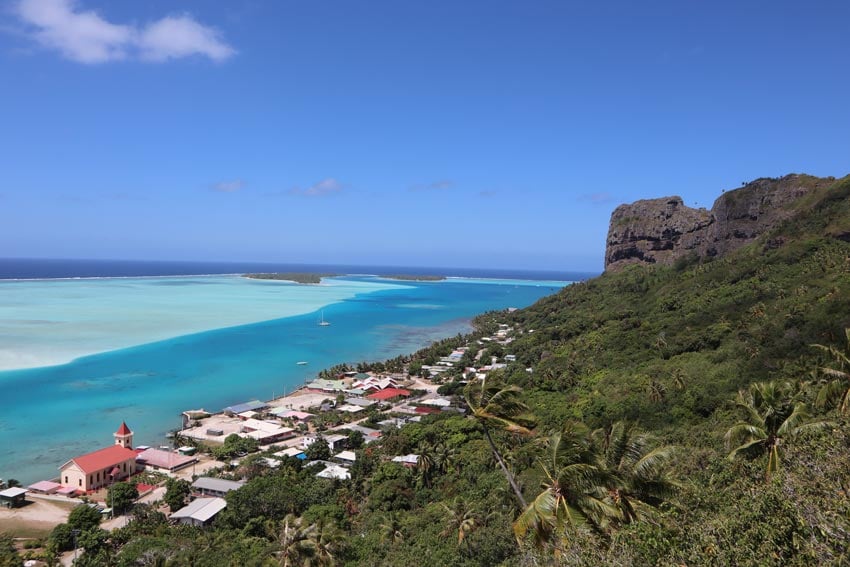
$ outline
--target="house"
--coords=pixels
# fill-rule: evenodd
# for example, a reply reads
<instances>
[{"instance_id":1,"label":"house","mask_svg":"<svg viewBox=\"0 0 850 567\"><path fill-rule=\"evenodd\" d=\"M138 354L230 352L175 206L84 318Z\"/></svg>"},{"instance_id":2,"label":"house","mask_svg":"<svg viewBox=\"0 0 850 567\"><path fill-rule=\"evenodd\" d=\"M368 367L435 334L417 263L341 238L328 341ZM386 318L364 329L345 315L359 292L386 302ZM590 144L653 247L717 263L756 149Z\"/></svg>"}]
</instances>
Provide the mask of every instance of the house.
<instances>
[{"instance_id":1,"label":"house","mask_svg":"<svg viewBox=\"0 0 850 567\"><path fill-rule=\"evenodd\" d=\"M332 462L324 461L314 461L308 465L311 466L320 464L325 465L324 469L315 475L315 477L342 480L346 480L352 478L349 469L341 465Z\"/></svg>"},{"instance_id":2,"label":"house","mask_svg":"<svg viewBox=\"0 0 850 567\"><path fill-rule=\"evenodd\" d=\"M254 419L247 419L241 426L240 436L256 439L261 445L265 445L294 437L296 434L293 428L284 427L277 423Z\"/></svg>"},{"instance_id":3,"label":"house","mask_svg":"<svg viewBox=\"0 0 850 567\"><path fill-rule=\"evenodd\" d=\"M315 417L314 414L280 407L270 411L271 413L282 419L293 419L298 421L305 422Z\"/></svg>"},{"instance_id":4,"label":"house","mask_svg":"<svg viewBox=\"0 0 850 567\"><path fill-rule=\"evenodd\" d=\"M340 448L348 439L347 435L335 434L320 436L312 434L303 436L302 441L302 448L306 449L314 442L321 437L327 442L331 451L332 452Z\"/></svg>"},{"instance_id":5,"label":"house","mask_svg":"<svg viewBox=\"0 0 850 567\"><path fill-rule=\"evenodd\" d=\"M25 495L28 491L26 488L14 487L0 491L0 506L8 508L16 508L25 505Z\"/></svg>"},{"instance_id":6,"label":"house","mask_svg":"<svg viewBox=\"0 0 850 567\"><path fill-rule=\"evenodd\" d=\"M125 479L136 472L136 452L132 450L132 443L133 433L123 421L121 425L113 435L115 441L114 445L89 453L75 457L60 466L60 476L59 480L63 487L79 492L89 492L111 484L117 481Z\"/></svg>"},{"instance_id":7,"label":"house","mask_svg":"<svg viewBox=\"0 0 850 567\"><path fill-rule=\"evenodd\" d=\"M275 453L274 454L275 457L291 457L296 458L300 460L306 460L306 456L304 452L296 447L291 447Z\"/></svg>"},{"instance_id":8,"label":"house","mask_svg":"<svg viewBox=\"0 0 850 567\"><path fill-rule=\"evenodd\" d=\"M407 397L411 395L410 391L403 389L390 387L374 393L367 396L368 399L379 401L386 401L402 397Z\"/></svg>"},{"instance_id":9,"label":"house","mask_svg":"<svg viewBox=\"0 0 850 567\"><path fill-rule=\"evenodd\" d=\"M184 455L170 451L153 448L149 448L139 453L138 453L135 460L139 467L143 469L173 472L179 470L197 462L197 457Z\"/></svg>"},{"instance_id":10,"label":"house","mask_svg":"<svg viewBox=\"0 0 850 567\"><path fill-rule=\"evenodd\" d=\"M392 462L399 463L408 468L415 468L418 464L419 459L419 455L413 454L408 454L408 455L393 457Z\"/></svg>"},{"instance_id":11,"label":"house","mask_svg":"<svg viewBox=\"0 0 850 567\"><path fill-rule=\"evenodd\" d=\"M379 439L382 435L381 431L362 426L355 424L350 424L343 426L343 428L352 431L359 431L363 436L366 443Z\"/></svg>"},{"instance_id":12,"label":"house","mask_svg":"<svg viewBox=\"0 0 850 567\"><path fill-rule=\"evenodd\" d=\"M420 404L425 405L439 407L447 407L451 405L451 401L443 398L430 398L420 402Z\"/></svg>"},{"instance_id":13,"label":"house","mask_svg":"<svg viewBox=\"0 0 850 567\"><path fill-rule=\"evenodd\" d=\"M262 465L272 469L276 469L280 467L281 463L278 459L270 457L260 457L256 462Z\"/></svg>"},{"instance_id":14,"label":"house","mask_svg":"<svg viewBox=\"0 0 850 567\"><path fill-rule=\"evenodd\" d=\"M371 390L382 390L390 387L394 388L398 386L398 381L392 378L378 378L369 376L367 378L355 381L352 385L354 389Z\"/></svg>"},{"instance_id":15,"label":"house","mask_svg":"<svg viewBox=\"0 0 850 567\"><path fill-rule=\"evenodd\" d=\"M61 484L55 482L42 480L28 486L29 491L32 492L42 494L53 494L57 492L62 486Z\"/></svg>"},{"instance_id":16,"label":"house","mask_svg":"<svg viewBox=\"0 0 850 567\"><path fill-rule=\"evenodd\" d=\"M345 403L349 405L354 405L359 406L363 408L367 408L375 405L375 401L362 398L349 398L345 399Z\"/></svg>"},{"instance_id":17,"label":"house","mask_svg":"<svg viewBox=\"0 0 850 567\"><path fill-rule=\"evenodd\" d=\"M245 482L237 481L232 481L223 479L208 477L198 477L192 485L193 493L203 497L216 497L223 498L229 492L241 488Z\"/></svg>"},{"instance_id":18,"label":"house","mask_svg":"<svg viewBox=\"0 0 850 567\"><path fill-rule=\"evenodd\" d=\"M377 425L381 426L382 430L391 429L398 429L402 427L406 423L406 419L402 418L391 418L378 422Z\"/></svg>"},{"instance_id":19,"label":"house","mask_svg":"<svg viewBox=\"0 0 850 567\"><path fill-rule=\"evenodd\" d=\"M269 405L258 400L251 400L251 401L226 407L223 411L225 414L236 415L246 412L251 411L257 412L266 409Z\"/></svg>"},{"instance_id":20,"label":"house","mask_svg":"<svg viewBox=\"0 0 850 567\"><path fill-rule=\"evenodd\" d=\"M348 404L344 404L336 409L341 412L352 413L356 413L360 412L364 410L364 408L358 405Z\"/></svg>"},{"instance_id":21,"label":"house","mask_svg":"<svg viewBox=\"0 0 850 567\"><path fill-rule=\"evenodd\" d=\"M198 526L199 527L209 525L217 514L227 507L226 501L222 498L214 497L212 498L199 498L194 500L186 506L173 513L170 518L178 523L186 525Z\"/></svg>"},{"instance_id":22,"label":"house","mask_svg":"<svg viewBox=\"0 0 850 567\"><path fill-rule=\"evenodd\" d=\"M334 458L341 462L341 464L345 465L349 465L353 464L356 460L356 455L353 451L347 450L334 455Z\"/></svg>"},{"instance_id":23,"label":"house","mask_svg":"<svg viewBox=\"0 0 850 567\"><path fill-rule=\"evenodd\" d=\"M306 386L308 390L325 392L330 393L343 390L347 388L346 384L341 380L329 380L320 378L311 382Z\"/></svg>"}]
</instances>

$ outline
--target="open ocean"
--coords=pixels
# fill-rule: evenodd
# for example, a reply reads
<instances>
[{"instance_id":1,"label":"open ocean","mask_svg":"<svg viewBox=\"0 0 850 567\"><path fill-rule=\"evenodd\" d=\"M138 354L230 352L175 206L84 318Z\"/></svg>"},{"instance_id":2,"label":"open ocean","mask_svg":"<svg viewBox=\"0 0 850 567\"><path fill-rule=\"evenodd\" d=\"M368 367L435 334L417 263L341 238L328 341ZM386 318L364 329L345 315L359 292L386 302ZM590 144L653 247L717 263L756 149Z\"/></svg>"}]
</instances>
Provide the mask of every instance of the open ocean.
<instances>
[{"instance_id":1,"label":"open ocean","mask_svg":"<svg viewBox=\"0 0 850 567\"><path fill-rule=\"evenodd\" d=\"M569 283L596 275L587 273L441 269L368 266L323 266L241 263L138 262L0 259L0 362L4 409L0 416L0 477L30 482L55 477L66 459L113 443L111 434L124 419L136 433L136 444L160 445L166 433L180 425L180 412L201 407L212 411L254 398L267 399L298 387L324 368L340 363L384 359L416 350L437 339L469 330L470 317L487 310L526 306ZM247 280L232 273L290 271L359 274L326 280L327 285L307 286L283 282ZM381 274L437 274L458 277L438 282L403 282L374 277ZM330 327L316 325L322 312Z\"/></svg>"}]
</instances>

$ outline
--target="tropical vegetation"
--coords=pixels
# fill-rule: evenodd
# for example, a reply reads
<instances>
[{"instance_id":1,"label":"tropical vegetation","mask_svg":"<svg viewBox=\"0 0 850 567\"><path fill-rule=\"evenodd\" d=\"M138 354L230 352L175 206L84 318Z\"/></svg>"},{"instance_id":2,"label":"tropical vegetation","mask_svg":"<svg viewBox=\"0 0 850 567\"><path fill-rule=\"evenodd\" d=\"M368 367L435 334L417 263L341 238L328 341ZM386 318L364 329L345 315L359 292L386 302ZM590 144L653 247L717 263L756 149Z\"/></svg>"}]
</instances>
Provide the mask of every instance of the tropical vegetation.
<instances>
[{"instance_id":1,"label":"tropical vegetation","mask_svg":"<svg viewBox=\"0 0 850 567\"><path fill-rule=\"evenodd\" d=\"M134 510L134 520L103 541L95 526L86 544L96 559L114 565L505 565L841 565L850 561L850 436L847 399L850 388L850 179L844 178L788 209L786 222L749 245L721 258L684 258L671 266L634 266L568 287L522 311L487 313L476 319L474 333L437 342L417 353L390 361L357 364L358 369L408 369L412 375L458 346L471 346L458 368L443 374L441 393L455 400L455 410L422 417L421 422L385 430L382 442L362 445L348 481L322 479L296 459L285 460L279 468L254 467L232 470L248 482L227 496L228 507L209 530L168 525L163 515L142 505ZM477 359L502 364L483 380L463 370ZM499 345L485 341L501 324L511 329L511 342ZM418 454L415 467L391 461L391 457Z\"/></svg>"}]
</instances>

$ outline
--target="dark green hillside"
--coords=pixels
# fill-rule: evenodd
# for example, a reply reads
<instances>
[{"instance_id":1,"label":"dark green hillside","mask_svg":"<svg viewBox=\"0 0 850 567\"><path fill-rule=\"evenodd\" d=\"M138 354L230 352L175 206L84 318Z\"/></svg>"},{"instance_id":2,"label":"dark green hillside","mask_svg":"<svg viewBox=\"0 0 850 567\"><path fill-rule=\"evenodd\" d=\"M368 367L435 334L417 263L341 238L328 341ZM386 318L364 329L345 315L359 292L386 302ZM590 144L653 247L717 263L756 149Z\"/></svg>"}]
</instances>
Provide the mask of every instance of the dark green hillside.
<instances>
[{"instance_id":1,"label":"dark green hillside","mask_svg":"<svg viewBox=\"0 0 850 567\"><path fill-rule=\"evenodd\" d=\"M797 216L747 247L714 261L681 261L673 268L634 266L569 288L511 316L526 333L513 344L519 360L510 380L529 389L565 392L568 415L595 424L618 419L637 419L647 426L657 427L696 422L713 414L739 387L768 378L798 378L812 367L813 343L840 343L844 328L850 327L850 247L844 235L850 234L850 177L805 202ZM535 368L532 374L525 373L526 366ZM663 391L662 401L652 401Z\"/></svg>"},{"instance_id":2,"label":"dark green hillside","mask_svg":"<svg viewBox=\"0 0 850 567\"><path fill-rule=\"evenodd\" d=\"M669 266L632 265L567 288L522 311L482 314L472 335L449 338L414 354L385 363L357 365L359 371L403 368L415 375L464 344L470 347L457 366L441 374L441 390L463 414L446 410L400 428L387 427L380 442L367 445L353 436L357 457L349 480L322 480L295 458L283 461L278 469L265 468L254 454L218 474L249 483L227 496L228 508L210 529L171 527L159 513L141 507L130 525L92 542L80 565L427 565L440 566L591 565L845 565L850 563L850 341L850 199L850 177L830 183L820 179L803 198L782 205L790 216L742 248L713 258L681 257ZM390 459L409 454L419 455L418 465L408 468ZM377 427L387 416L370 409L365 424ZM484 382L462 372L469 365L488 375ZM331 411L317 422L324 425L340 419ZM506 363L504 369L490 369L491 360ZM495 340L501 331L514 340Z\"/></svg>"},{"instance_id":3,"label":"dark green hillside","mask_svg":"<svg viewBox=\"0 0 850 567\"><path fill-rule=\"evenodd\" d=\"M510 321L525 332L510 347L519 358L508 370L508 381L525 387L527 399L545 429L555 429L568 420L579 420L594 428L619 420L636 422L679 450L674 472L684 483L675 504L650 522L625 526L608 539L576 531L571 548L562 556L563 563L594 564L845 564L850 546L850 446L846 418L816 404L816 395L826 377L816 369L835 364L812 344L847 346L844 331L850 324L850 180L846 178L798 203L795 216L748 246L717 260L690 258L671 267L633 266L566 289L510 316ZM723 435L740 417L732 402L738 390L766 380L811 381L799 399L807 402L813 419L832 419L832 427L783 442L782 472L764 480L765 457L729 462ZM532 468L519 474L529 488L544 479Z\"/></svg>"}]
</instances>

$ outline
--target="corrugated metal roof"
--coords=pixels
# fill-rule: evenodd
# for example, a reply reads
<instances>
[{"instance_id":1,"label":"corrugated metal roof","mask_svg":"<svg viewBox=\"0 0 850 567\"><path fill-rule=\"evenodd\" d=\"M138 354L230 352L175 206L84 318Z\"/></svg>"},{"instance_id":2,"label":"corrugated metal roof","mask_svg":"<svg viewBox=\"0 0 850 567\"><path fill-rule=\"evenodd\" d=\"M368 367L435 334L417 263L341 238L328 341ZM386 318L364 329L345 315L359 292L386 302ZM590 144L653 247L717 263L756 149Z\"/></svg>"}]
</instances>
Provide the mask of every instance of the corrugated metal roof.
<instances>
[{"instance_id":1,"label":"corrugated metal roof","mask_svg":"<svg viewBox=\"0 0 850 567\"><path fill-rule=\"evenodd\" d=\"M258 400L253 400L245 403L238 404L224 408L224 411L229 412L236 414L242 413L248 411L254 411L266 408L269 406L265 403Z\"/></svg>"},{"instance_id":2,"label":"corrugated metal roof","mask_svg":"<svg viewBox=\"0 0 850 567\"><path fill-rule=\"evenodd\" d=\"M226 507L226 501L222 498L214 497L216 498L198 498L171 515L172 519L190 518L204 523L208 521Z\"/></svg>"},{"instance_id":3,"label":"corrugated metal roof","mask_svg":"<svg viewBox=\"0 0 850 567\"><path fill-rule=\"evenodd\" d=\"M198 477L192 485L193 488L200 490L210 490L223 493L238 489L245 483L241 482L210 477Z\"/></svg>"},{"instance_id":4,"label":"corrugated metal roof","mask_svg":"<svg viewBox=\"0 0 850 567\"><path fill-rule=\"evenodd\" d=\"M22 495L27 493L28 491L27 489L18 487L12 487L14 488L9 488L0 492L0 497L9 498L15 498Z\"/></svg>"},{"instance_id":5,"label":"corrugated metal roof","mask_svg":"<svg viewBox=\"0 0 850 567\"><path fill-rule=\"evenodd\" d=\"M136 455L136 460L143 464L170 470L175 470L197 461L197 457L191 456L186 456L178 453L152 448L150 448Z\"/></svg>"}]
</instances>

